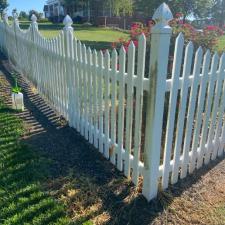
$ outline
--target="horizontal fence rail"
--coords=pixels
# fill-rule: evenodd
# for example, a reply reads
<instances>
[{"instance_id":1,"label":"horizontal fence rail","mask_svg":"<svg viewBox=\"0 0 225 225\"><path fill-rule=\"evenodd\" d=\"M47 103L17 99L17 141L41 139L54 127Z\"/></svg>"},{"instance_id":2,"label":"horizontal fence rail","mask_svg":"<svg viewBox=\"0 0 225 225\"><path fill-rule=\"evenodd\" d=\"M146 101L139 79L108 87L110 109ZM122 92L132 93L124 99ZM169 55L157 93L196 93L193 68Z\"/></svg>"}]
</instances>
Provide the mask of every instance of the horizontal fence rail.
<instances>
[{"instance_id":1,"label":"horizontal fence rail","mask_svg":"<svg viewBox=\"0 0 225 225\"><path fill-rule=\"evenodd\" d=\"M98 51L88 48L73 36L72 20L68 15L64 21L65 27L57 37L48 40L39 33L36 16L32 16L32 23L27 31L21 30L15 13L13 22L10 26L6 15L0 23L0 48L23 75L35 85L39 93L62 115L69 121L69 125L78 131L121 171L137 185L141 185L143 195L149 200L155 197L159 189L166 189L169 184L174 184L180 179L184 178L210 161L224 154L225 140L225 81L225 55L219 56L216 52L212 57L210 51L204 52L200 46L195 52L192 42L184 46L184 38L181 33L176 39L173 54L172 73L168 73L168 61L170 52L171 32L168 21L172 19L172 15L167 5L163 3L156 11L153 18L156 22L151 31L151 50L146 42L146 38L143 33L139 38L137 47L131 42L127 52L122 45L121 50L105 51ZM150 51L150 63L146 53Z\"/></svg>"}]
</instances>

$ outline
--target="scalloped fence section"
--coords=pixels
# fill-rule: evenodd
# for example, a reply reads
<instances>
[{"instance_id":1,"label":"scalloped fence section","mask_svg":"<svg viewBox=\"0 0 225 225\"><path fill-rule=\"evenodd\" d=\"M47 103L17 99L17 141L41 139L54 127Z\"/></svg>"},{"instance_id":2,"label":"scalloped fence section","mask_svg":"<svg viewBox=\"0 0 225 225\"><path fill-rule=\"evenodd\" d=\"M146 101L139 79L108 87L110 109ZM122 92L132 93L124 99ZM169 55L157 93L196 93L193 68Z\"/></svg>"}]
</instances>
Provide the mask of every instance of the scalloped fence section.
<instances>
[{"instance_id":1,"label":"scalloped fence section","mask_svg":"<svg viewBox=\"0 0 225 225\"><path fill-rule=\"evenodd\" d=\"M35 85L38 91L49 103L56 110L68 120L70 126L74 128L79 132L92 144L136 185L140 185L144 196L149 200L157 196L158 191L167 188L169 184L173 184L225 153L225 122L224 118L225 102L225 55L219 56L216 52L213 56L209 51L205 51L200 47L195 51L192 43L184 44L184 38L181 33L176 39L172 53L171 52L171 36L172 30L167 21L172 20L172 15L167 5L163 3L156 11L153 17L155 24L151 31L150 48L144 35L140 35L137 48L132 41L127 51L122 45L120 51L115 50L103 52L89 49L73 36L72 20L68 15L64 21L65 27L58 37L51 39L43 38L38 30L37 18L33 15L30 28L26 31L20 29L16 13L13 24L9 25L7 15L4 15L4 20L0 22L0 46L1 50L25 77ZM169 63L169 56L173 56L173 62Z\"/></svg>"}]
</instances>

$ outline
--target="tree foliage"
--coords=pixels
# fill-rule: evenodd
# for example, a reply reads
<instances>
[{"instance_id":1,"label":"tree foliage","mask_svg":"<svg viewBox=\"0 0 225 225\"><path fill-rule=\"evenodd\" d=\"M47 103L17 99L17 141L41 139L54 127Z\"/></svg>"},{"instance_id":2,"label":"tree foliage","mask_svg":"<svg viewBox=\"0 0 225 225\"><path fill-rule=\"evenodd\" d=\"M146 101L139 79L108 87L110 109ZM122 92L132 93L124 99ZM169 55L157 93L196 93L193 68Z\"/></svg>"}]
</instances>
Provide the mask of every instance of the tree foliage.
<instances>
[{"instance_id":1,"label":"tree foliage","mask_svg":"<svg viewBox=\"0 0 225 225\"><path fill-rule=\"evenodd\" d=\"M213 5L211 9L211 15L218 23L221 27L225 25L225 0L214 0L213 3Z\"/></svg>"},{"instance_id":2,"label":"tree foliage","mask_svg":"<svg viewBox=\"0 0 225 225\"><path fill-rule=\"evenodd\" d=\"M112 4L112 9L115 15L119 16L123 16L127 15L131 16L133 13L133 0L113 0L111 6Z\"/></svg>"},{"instance_id":3,"label":"tree foliage","mask_svg":"<svg viewBox=\"0 0 225 225\"><path fill-rule=\"evenodd\" d=\"M29 16L25 11L21 11L19 15L20 18L23 19L28 19L29 17Z\"/></svg>"},{"instance_id":4,"label":"tree foliage","mask_svg":"<svg viewBox=\"0 0 225 225\"><path fill-rule=\"evenodd\" d=\"M168 4L173 12L173 13L177 13L178 12L183 14L185 20L186 16L193 15L196 17L205 17L209 15L210 8L211 8L213 4L213 0L174 0L173 1L169 1Z\"/></svg>"},{"instance_id":5,"label":"tree foliage","mask_svg":"<svg viewBox=\"0 0 225 225\"><path fill-rule=\"evenodd\" d=\"M161 3L166 2L169 6L173 14L180 13L184 16L184 20L188 15L193 15L197 17L204 17L209 14L209 10L212 6L213 4L213 0L150 0L152 1L146 0L142 0L138 1L136 0L136 1L135 5L137 9L144 12L145 16L151 16L153 15L155 11Z\"/></svg>"},{"instance_id":6,"label":"tree foliage","mask_svg":"<svg viewBox=\"0 0 225 225\"><path fill-rule=\"evenodd\" d=\"M0 14L2 15L4 8L5 10L8 6L8 1L6 0L0 0Z\"/></svg>"}]
</instances>

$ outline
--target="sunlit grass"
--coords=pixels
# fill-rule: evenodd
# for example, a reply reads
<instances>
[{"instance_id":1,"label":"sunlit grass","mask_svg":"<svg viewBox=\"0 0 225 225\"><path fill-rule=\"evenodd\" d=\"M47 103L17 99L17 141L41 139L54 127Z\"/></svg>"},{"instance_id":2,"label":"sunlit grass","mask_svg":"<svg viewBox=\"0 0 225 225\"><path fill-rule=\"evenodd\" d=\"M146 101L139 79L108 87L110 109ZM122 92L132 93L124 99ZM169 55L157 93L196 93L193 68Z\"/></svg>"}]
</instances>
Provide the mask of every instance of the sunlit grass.
<instances>
[{"instance_id":1,"label":"sunlit grass","mask_svg":"<svg viewBox=\"0 0 225 225\"><path fill-rule=\"evenodd\" d=\"M111 43L116 41L120 38L128 39L129 37L129 33L111 29L111 28L98 27L88 26L78 25L80 24L75 24L73 25L74 31L74 35L76 38L92 48L96 48L98 50L100 49L111 48ZM58 36L60 32L63 28L64 26L63 24L41 23L39 25L39 30L42 35L47 38L52 38ZM29 22L22 22L19 26L23 29L28 29L29 25Z\"/></svg>"},{"instance_id":2,"label":"sunlit grass","mask_svg":"<svg viewBox=\"0 0 225 225\"><path fill-rule=\"evenodd\" d=\"M65 209L63 205L55 200L43 191L42 184L48 176L48 167L50 166L50 162L46 159L40 156L28 147L20 143L19 137L23 134L24 130L22 121L13 115L10 110L5 108L1 100L0 102L0 181L0 224L5 225L10 225L35 224L42 225L51 224L68 225L70 222L65 213Z\"/></svg>"}]
</instances>

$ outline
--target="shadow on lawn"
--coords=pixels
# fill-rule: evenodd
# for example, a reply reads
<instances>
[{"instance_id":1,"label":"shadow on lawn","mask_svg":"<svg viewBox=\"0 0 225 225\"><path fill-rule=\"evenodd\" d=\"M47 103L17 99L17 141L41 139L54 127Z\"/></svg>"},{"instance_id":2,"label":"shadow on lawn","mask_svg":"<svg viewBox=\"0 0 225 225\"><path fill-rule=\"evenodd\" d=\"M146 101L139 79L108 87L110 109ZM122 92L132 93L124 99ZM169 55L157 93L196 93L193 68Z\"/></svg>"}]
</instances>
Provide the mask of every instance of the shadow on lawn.
<instances>
[{"instance_id":1,"label":"shadow on lawn","mask_svg":"<svg viewBox=\"0 0 225 225\"><path fill-rule=\"evenodd\" d=\"M108 161L103 158L101 154L73 129L69 127L64 120L60 117L41 99L39 95L34 93L24 80L20 77L20 82L25 94L25 105L28 110L19 115L23 120L27 121L31 124L35 124L29 132L24 138L24 142L29 145L34 146L36 154L42 155L41 160L29 153L35 159L26 161L26 168L31 168L26 179L29 183L28 192L33 189L33 179L38 180L44 176L46 180L46 174L42 172L43 165L43 161L51 162L47 169L50 174L46 182L42 182L45 190L65 204L69 215L73 218L74 224L81 224L89 220L95 218L101 224L116 224L121 225L125 224L138 225L145 225L149 224L167 208L176 196L180 196L188 187L197 182L200 177L221 160L218 160L210 164L210 166L204 168L195 173L195 176L188 177L177 184L166 192L159 194L158 199L152 201L148 203L143 196L139 194L135 187L123 177L122 173L118 172ZM22 162L25 149L21 149L15 154L11 149L7 154L13 154L12 158L9 162L13 167L15 177L9 178L12 187L23 184L24 174L18 171L24 167L18 168L14 162ZM10 83L13 83L9 73L2 67ZM5 171L4 176L13 172ZM26 187L20 187L27 192ZM34 127L38 126L37 131Z\"/></svg>"},{"instance_id":2,"label":"shadow on lawn","mask_svg":"<svg viewBox=\"0 0 225 225\"><path fill-rule=\"evenodd\" d=\"M45 158L41 157L25 145L23 145L18 141L19 137L23 132L23 127L20 119L14 116L11 110L6 109L1 103L0 110L0 166L0 224L6 225L23 224L27 223L28 224L39 224L48 224L52 223L57 224L69 224L69 220L66 218L64 206L58 205L54 199L43 192L40 184L48 175L48 168L50 164Z\"/></svg>"}]
</instances>

